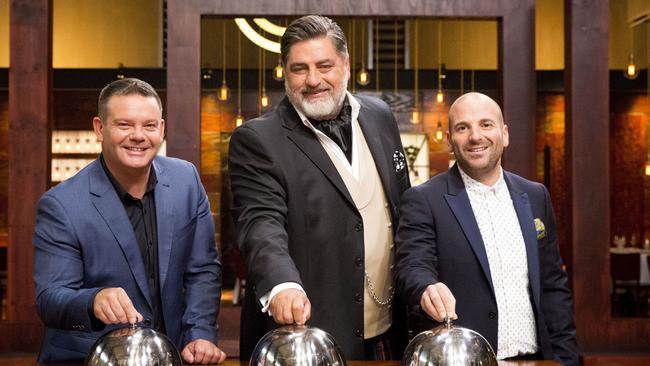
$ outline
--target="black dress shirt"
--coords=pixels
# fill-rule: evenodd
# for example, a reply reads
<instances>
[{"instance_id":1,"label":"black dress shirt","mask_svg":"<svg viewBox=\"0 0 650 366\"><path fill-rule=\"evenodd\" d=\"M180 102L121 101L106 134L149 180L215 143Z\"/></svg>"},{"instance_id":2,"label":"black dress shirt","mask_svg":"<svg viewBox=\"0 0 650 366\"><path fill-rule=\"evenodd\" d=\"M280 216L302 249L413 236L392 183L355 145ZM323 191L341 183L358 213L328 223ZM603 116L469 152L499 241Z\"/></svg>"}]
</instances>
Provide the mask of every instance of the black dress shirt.
<instances>
[{"instance_id":1,"label":"black dress shirt","mask_svg":"<svg viewBox=\"0 0 650 366\"><path fill-rule=\"evenodd\" d=\"M144 319L144 325L153 327L157 331L165 332L164 320L162 314L162 304L160 292L160 284L158 254L156 210L154 191L157 183L157 179L154 168L150 168L149 178L144 196L140 199L134 197L126 191L113 176L109 170L104 160L103 155L99 155L101 164L123 205L131 223L137 240L142 257L148 281L149 290L152 304L153 319Z\"/></svg>"}]
</instances>

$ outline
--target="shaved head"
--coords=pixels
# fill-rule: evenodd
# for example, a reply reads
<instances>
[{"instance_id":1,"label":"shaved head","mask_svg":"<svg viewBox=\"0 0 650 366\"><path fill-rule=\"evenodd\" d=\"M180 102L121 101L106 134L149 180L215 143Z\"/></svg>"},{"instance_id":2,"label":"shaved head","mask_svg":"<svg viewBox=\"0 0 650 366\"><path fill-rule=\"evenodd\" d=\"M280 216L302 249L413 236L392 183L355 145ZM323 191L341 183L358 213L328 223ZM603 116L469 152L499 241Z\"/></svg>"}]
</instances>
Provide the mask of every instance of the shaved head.
<instances>
[{"instance_id":1,"label":"shaved head","mask_svg":"<svg viewBox=\"0 0 650 366\"><path fill-rule=\"evenodd\" d=\"M508 127L505 125L501 109L495 101L484 94L472 92L462 95L451 105L449 113L449 121L448 142L453 152L459 167L472 178L491 187L500 177L501 170L500 166L502 153L509 143Z\"/></svg>"},{"instance_id":2,"label":"shaved head","mask_svg":"<svg viewBox=\"0 0 650 366\"><path fill-rule=\"evenodd\" d=\"M470 104L478 103L485 106L489 108L493 108L495 113L498 117L498 120L503 126L504 122L502 111L498 103L488 96L484 94L476 92L469 92L458 97L451 106L449 112L449 130L451 134L453 124L458 120L456 120L457 114L457 110L467 103L472 103Z\"/></svg>"}]
</instances>

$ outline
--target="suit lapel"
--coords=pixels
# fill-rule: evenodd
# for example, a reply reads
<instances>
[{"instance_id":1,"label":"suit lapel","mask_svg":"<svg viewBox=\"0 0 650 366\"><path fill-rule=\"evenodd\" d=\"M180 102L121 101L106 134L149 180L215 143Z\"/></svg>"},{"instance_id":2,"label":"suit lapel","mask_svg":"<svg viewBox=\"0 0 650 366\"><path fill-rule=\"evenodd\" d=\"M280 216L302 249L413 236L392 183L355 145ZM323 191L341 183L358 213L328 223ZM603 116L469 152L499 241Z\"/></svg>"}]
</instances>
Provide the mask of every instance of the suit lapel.
<instances>
[{"instance_id":1,"label":"suit lapel","mask_svg":"<svg viewBox=\"0 0 650 366\"><path fill-rule=\"evenodd\" d=\"M157 226L157 237L159 264L160 288L163 289L169 265L172 241L172 236L174 223L172 210L173 196L171 185L171 181L166 171L159 163L157 159L152 163L158 180L155 191L156 214Z\"/></svg>"},{"instance_id":2,"label":"suit lapel","mask_svg":"<svg viewBox=\"0 0 650 366\"><path fill-rule=\"evenodd\" d=\"M485 246L475 217L471 205L467 192L465 188L457 166L455 165L449 170L448 177L448 194L443 195L446 200L463 231L472 249L480 264L493 292L494 290Z\"/></svg>"},{"instance_id":3,"label":"suit lapel","mask_svg":"<svg viewBox=\"0 0 650 366\"><path fill-rule=\"evenodd\" d=\"M307 128L302 122L291 104L286 97L285 97L277 108L277 112L283 120L283 126L289 130L288 137L318 168L337 189L352 206L357 208L343 180L329 157L317 138L312 131Z\"/></svg>"},{"instance_id":4,"label":"suit lapel","mask_svg":"<svg viewBox=\"0 0 650 366\"><path fill-rule=\"evenodd\" d=\"M534 219L531 206L528 195L517 185L510 179L508 172L504 171L504 178L508 187L518 219L526 247L527 260L529 279L532 290L533 298L536 304L539 304L540 292L538 247L537 242L536 230L534 224Z\"/></svg>"},{"instance_id":5,"label":"suit lapel","mask_svg":"<svg viewBox=\"0 0 650 366\"><path fill-rule=\"evenodd\" d=\"M127 216L123 206L116 194L114 189L104 171L98 159L93 164L90 176L90 188L91 200L98 211L113 234L119 245L128 263L134 277L147 302L151 306L148 286L143 261L135 235L133 228ZM110 257L105 259L110 262Z\"/></svg>"},{"instance_id":6,"label":"suit lapel","mask_svg":"<svg viewBox=\"0 0 650 366\"><path fill-rule=\"evenodd\" d=\"M359 102L361 106L358 119L359 124L372 156L383 186L385 194L393 207L395 202L398 202L397 181L390 183L391 177L394 181L396 178L391 166L389 166L381 139L381 134L377 127L377 122L381 117L376 115L375 111L368 109L361 98L356 98ZM396 216L393 213L392 217Z\"/></svg>"}]
</instances>

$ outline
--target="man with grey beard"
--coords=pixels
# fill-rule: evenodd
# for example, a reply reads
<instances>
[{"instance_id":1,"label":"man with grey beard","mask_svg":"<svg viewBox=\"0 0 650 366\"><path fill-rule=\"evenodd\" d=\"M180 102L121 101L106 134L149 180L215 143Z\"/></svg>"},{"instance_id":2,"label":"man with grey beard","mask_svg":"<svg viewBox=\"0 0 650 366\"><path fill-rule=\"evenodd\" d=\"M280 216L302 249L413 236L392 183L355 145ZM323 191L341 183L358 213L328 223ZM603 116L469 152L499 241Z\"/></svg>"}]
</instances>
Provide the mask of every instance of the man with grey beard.
<instances>
[{"instance_id":1,"label":"man with grey beard","mask_svg":"<svg viewBox=\"0 0 650 366\"><path fill-rule=\"evenodd\" d=\"M237 239L247 264L247 286L242 315L241 358L248 359L259 339L269 330L284 324L306 324L323 329L335 338L347 359L383 359L400 358L406 340L405 307L396 303L391 273L393 265L393 229L397 221L399 197L411 185L396 122L388 106L379 99L353 95L347 92L350 69L345 35L335 22L323 16L305 16L289 24L281 40L281 58L286 71L286 97L272 112L247 122L235 130L230 142L229 163Z\"/></svg>"}]
</instances>

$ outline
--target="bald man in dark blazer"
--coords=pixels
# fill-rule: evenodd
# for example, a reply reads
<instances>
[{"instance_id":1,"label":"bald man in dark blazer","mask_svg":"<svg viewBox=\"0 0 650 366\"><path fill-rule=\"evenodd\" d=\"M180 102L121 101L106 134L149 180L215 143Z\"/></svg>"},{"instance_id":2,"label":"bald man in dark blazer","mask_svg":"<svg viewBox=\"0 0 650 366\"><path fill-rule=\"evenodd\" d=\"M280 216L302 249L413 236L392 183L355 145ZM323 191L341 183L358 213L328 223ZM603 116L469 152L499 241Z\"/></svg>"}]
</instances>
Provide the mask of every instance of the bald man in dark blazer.
<instances>
[{"instance_id":1,"label":"bald man in dark blazer","mask_svg":"<svg viewBox=\"0 0 650 366\"><path fill-rule=\"evenodd\" d=\"M410 305L419 307L426 327L436 325L430 319L440 322L446 317L456 319L455 324L473 329L483 335L492 346L498 358L551 359L567 365L578 365L578 355L571 296L558 248L554 215L548 191L542 184L529 181L501 168L501 156L510 139L499 107L491 98L478 93L469 93L459 98L450 109L449 141L457 162L449 171L435 176L422 185L410 189L402 196L400 222L396 237L397 252L396 281L400 293Z\"/></svg>"}]
</instances>

